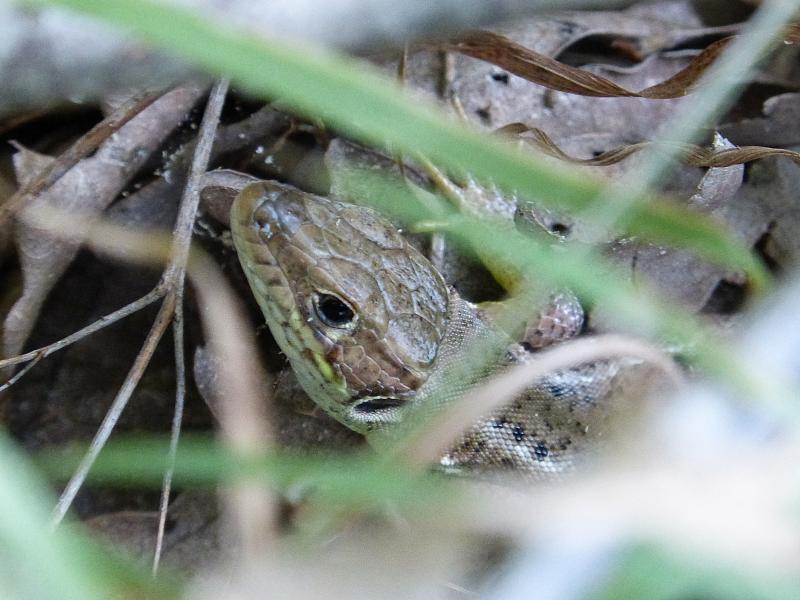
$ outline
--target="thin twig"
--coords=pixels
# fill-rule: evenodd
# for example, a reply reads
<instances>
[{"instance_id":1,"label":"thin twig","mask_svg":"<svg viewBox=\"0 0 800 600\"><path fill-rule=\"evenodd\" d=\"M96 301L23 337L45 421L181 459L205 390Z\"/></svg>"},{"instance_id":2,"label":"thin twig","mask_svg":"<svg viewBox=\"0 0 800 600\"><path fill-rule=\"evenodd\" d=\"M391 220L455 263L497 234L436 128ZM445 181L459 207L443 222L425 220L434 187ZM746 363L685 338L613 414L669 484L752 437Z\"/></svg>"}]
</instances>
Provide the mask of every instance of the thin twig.
<instances>
[{"instance_id":1,"label":"thin twig","mask_svg":"<svg viewBox=\"0 0 800 600\"><path fill-rule=\"evenodd\" d=\"M111 313L100 318L89 325L53 343L20 355L0 360L0 369L14 365L45 358L54 353L142 309L163 297L167 290L160 284L146 295Z\"/></svg>"},{"instance_id":2,"label":"thin twig","mask_svg":"<svg viewBox=\"0 0 800 600\"><path fill-rule=\"evenodd\" d=\"M57 526L65 515L98 455L110 435L152 356L169 323L174 316L178 298L183 298L182 289L184 282L193 226L199 201L199 183L208 163L211 147L227 89L227 82L223 81L217 84L212 92L203 119L201 131L173 235L172 251L160 285L165 286L167 291L161 308L151 330L130 371L95 436L84 458L60 497L53 513L53 524ZM176 418L179 411L176 406ZM182 414L182 398L180 411ZM186 383L177 385L183 387Z\"/></svg>"},{"instance_id":3,"label":"thin twig","mask_svg":"<svg viewBox=\"0 0 800 600\"><path fill-rule=\"evenodd\" d=\"M163 95L163 92L145 94L132 99L124 104L78 139L73 145L60 155L32 181L20 189L0 206L0 229L4 226L20 209L43 191L53 185L83 158L95 150L114 133Z\"/></svg>"},{"instance_id":4,"label":"thin twig","mask_svg":"<svg viewBox=\"0 0 800 600\"><path fill-rule=\"evenodd\" d=\"M84 457L62 493L52 513L52 526L58 526L62 520L84 482L89 471L117 423L120 416L149 363L156 348L173 317L175 298L174 294L168 294L165 298L154 323L143 345L110 408L97 431Z\"/></svg>"},{"instance_id":5,"label":"thin twig","mask_svg":"<svg viewBox=\"0 0 800 600\"><path fill-rule=\"evenodd\" d=\"M44 357L41 354L36 356L33 360L4 383L0 385L0 393L4 392L12 386L31 369Z\"/></svg>"},{"instance_id":6,"label":"thin twig","mask_svg":"<svg viewBox=\"0 0 800 600\"><path fill-rule=\"evenodd\" d=\"M169 449L163 481L159 506L159 518L156 542L152 566L152 575L157 574L162 553L171 487L174 471L185 403L186 385L186 376L184 344L184 313L183 309L184 287L180 286L176 291L176 301L173 328L175 359L176 390L175 407L171 428Z\"/></svg>"},{"instance_id":7,"label":"thin twig","mask_svg":"<svg viewBox=\"0 0 800 600\"><path fill-rule=\"evenodd\" d=\"M621 335L609 334L578 339L538 353L535 360L518 365L490 379L464 396L453 408L433 417L416 435L404 440L400 452L406 463L413 467L426 468L451 446L454 440L481 417L506 404L541 377L556 370L570 368L599 360L621 357L639 358L661 370L669 380L677 385L683 381L683 375L670 357L653 346L638 339Z\"/></svg>"},{"instance_id":8,"label":"thin twig","mask_svg":"<svg viewBox=\"0 0 800 600\"><path fill-rule=\"evenodd\" d=\"M163 481L159 512L159 520L157 538L152 568L153 575L157 572L162 551L169 499L185 400L185 371L183 307L185 276L193 229L200 197L200 184L208 166L214 139L228 88L228 80L221 80L212 89L201 125L188 178L182 199L180 210L175 226L172 258L165 272L163 280L175 295L174 334L176 373L176 395L175 410L172 423L169 453Z\"/></svg>"},{"instance_id":9,"label":"thin twig","mask_svg":"<svg viewBox=\"0 0 800 600\"><path fill-rule=\"evenodd\" d=\"M173 257L165 272L164 281L182 281L184 277L191 243L193 227L195 220L200 197L199 186L208 164L215 133L224 100L228 87L228 80L222 80L216 84L211 93L202 122L193 159L175 226L173 232Z\"/></svg>"}]
</instances>

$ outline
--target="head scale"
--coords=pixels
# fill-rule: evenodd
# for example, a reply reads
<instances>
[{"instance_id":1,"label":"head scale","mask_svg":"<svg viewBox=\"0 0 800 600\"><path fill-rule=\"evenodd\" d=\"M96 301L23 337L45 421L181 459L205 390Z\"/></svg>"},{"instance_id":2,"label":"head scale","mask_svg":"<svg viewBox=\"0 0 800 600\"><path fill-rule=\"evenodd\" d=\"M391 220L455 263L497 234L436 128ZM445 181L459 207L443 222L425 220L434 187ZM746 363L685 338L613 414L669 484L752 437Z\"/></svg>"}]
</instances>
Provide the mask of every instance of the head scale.
<instances>
[{"instance_id":1,"label":"head scale","mask_svg":"<svg viewBox=\"0 0 800 600\"><path fill-rule=\"evenodd\" d=\"M273 182L257 182L241 191L231 210L231 228L242 265L275 339L288 357L305 391L329 413L355 430L366 431L383 422L397 420L402 406L412 400L431 372L445 330L448 299L447 286L428 260L406 242L392 225L369 208L340 203Z\"/></svg>"}]
</instances>

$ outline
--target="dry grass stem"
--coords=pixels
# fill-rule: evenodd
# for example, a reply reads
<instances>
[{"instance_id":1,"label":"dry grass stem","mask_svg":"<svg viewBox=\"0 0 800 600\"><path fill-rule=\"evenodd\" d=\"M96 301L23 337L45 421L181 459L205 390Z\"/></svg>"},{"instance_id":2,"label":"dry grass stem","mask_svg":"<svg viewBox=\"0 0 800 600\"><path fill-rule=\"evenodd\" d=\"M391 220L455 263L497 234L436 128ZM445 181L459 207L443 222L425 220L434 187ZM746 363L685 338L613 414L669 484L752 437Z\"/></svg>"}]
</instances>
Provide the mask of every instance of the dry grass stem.
<instances>
[{"instance_id":1,"label":"dry grass stem","mask_svg":"<svg viewBox=\"0 0 800 600\"><path fill-rule=\"evenodd\" d=\"M703 555L734 564L751 572L755 570L770 574L795 573L800 566L800 551L792 509L796 492L795 467L800 451L796 443L783 443L748 447L735 462L698 456L677 457L659 447L640 449L620 462L609 462L562 483L518 489L489 486L475 482L464 482L465 511L456 511L460 526L541 544L557 540L578 545L601 541L617 545L632 541L653 541L684 550L694 557ZM447 529L453 522L444 522L437 525Z\"/></svg>"},{"instance_id":2,"label":"dry grass stem","mask_svg":"<svg viewBox=\"0 0 800 600\"><path fill-rule=\"evenodd\" d=\"M157 573L162 551L171 486L185 402L186 382L186 369L184 347L184 313L183 309L185 276L193 229L200 198L200 186L203 174L207 171L215 135L229 85L226 80L221 80L212 88L202 121L174 232L173 252L162 281L174 296L173 333L175 353L176 386L175 407L171 428L170 445L162 486L159 508L159 519L152 568L153 575Z\"/></svg>"},{"instance_id":3,"label":"dry grass stem","mask_svg":"<svg viewBox=\"0 0 800 600\"><path fill-rule=\"evenodd\" d=\"M177 327L176 344L176 361L181 362L176 369L180 377L176 387L176 409L173 421L171 444L161 503L162 510L159 522L159 532L153 567L156 571L160 554L173 468L185 396L185 361L183 353L182 310L177 308L178 302L183 300L183 289L192 231L199 201L199 185L208 164L212 145L228 86L227 82L220 82L215 88L207 105L173 236L172 248L162 280L157 289L164 289L164 300L155 321L131 369L90 445L89 449L59 498L53 513L53 524L58 525L64 517L98 455L117 423L131 395L135 389L168 325L178 313L180 321ZM142 240L134 240L133 245L140 244ZM80 229L81 223L77 221L76 226Z\"/></svg>"},{"instance_id":4,"label":"dry grass stem","mask_svg":"<svg viewBox=\"0 0 800 600\"><path fill-rule=\"evenodd\" d=\"M63 519L84 482L93 464L112 432L138 383L147 367L157 346L173 317L175 301L175 294L167 294L151 329L129 372L96 433L82 461L60 495L52 515L52 524L57 527Z\"/></svg>"}]
</instances>

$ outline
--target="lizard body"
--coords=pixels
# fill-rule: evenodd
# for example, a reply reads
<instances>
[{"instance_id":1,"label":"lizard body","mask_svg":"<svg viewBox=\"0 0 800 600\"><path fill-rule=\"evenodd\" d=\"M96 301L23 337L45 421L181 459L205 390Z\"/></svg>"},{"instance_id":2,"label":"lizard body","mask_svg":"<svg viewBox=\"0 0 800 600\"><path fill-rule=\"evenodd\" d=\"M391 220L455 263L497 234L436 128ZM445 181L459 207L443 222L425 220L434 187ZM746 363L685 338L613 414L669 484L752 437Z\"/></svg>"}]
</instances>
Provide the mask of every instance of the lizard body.
<instances>
[{"instance_id":1,"label":"lizard body","mask_svg":"<svg viewBox=\"0 0 800 600\"><path fill-rule=\"evenodd\" d=\"M400 421L408 407L427 403L440 405L455 398L508 361L513 341L472 305L447 286L440 274L392 225L373 210L309 194L276 182L251 183L238 195L231 211L231 228L240 261L272 333L289 360L304 390L321 408L350 428L366 435ZM627 371L619 361L603 361L550 374L506 407L480 420L440 459L441 466L451 470L502 468L549 476L571 469L587 447L605 436L614 397ZM576 329L573 305L555 302L532 329L538 341L550 330ZM484 354L483 369L473 370L464 358L468 349L477 347Z\"/></svg>"}]
</instances>

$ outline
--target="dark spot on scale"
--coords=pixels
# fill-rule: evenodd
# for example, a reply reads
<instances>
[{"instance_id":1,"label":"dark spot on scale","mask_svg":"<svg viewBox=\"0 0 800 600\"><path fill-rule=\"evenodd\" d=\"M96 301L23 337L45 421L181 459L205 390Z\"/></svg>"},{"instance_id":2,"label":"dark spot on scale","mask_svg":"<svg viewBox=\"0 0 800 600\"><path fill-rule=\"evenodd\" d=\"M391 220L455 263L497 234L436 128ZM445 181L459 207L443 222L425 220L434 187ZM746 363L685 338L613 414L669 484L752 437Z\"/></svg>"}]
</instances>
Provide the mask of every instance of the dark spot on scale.
<instances>
[{"instance_id":1,"label":"dark spot on scale","mask_svg":"<svg viewBox=\"0 0 800 600\"><path fill-rule=\"evenodd\" d=\"M536 445L534 452L535 456L536 456L537 460L542 460L548 456L549 450L547 446L544 442L539 441Z\"/></svg>"},{"instance_id":2,"label":"dark spot on scale","mask_svg":"<svg viewBox=\"0 0 800 600\"><path fill-rule=\"evenodd\" d=\"M500 463L501 465L507 467L512 468L514 467L514 463L513 462L510 458L504 457L500 459Z\"/></svg>"},{"instance_id":3,"label":"dark spot on scale","mask_svg":"<svg viewBox=\"0 0 800 600\"><path fill-rule=\"evenodd\" d=\"M509 74L501 71L502 72L493 72L490 77L495 81L507 85L509 84Z\"/></svg>"},{"instance_id":4,"label":"dark spot on scale","mask_svg":"<svg viewBox=\"0 0 800 600\"><path fill-rule=\"evenodd\" d=\"M565 36L572 36L577 30L579 26L576 23L567 21L557 21L559 32L560 33Z\"/></svg>"},{"instance_id":5,"label":"dark spot on scale","mask_svg":"<svg viewBox=\"0 0 800 600\"><path fill-rule=\"evenodd\" d=\"M482 108L476 109L475 113L485 124L489 124L491 119L490 113L488 107L486 108Z\"/></svg>"},{"instance_id":6,"label":"dark spot on scale","mask_svg":"<svg viewBox=\"0 0 800 600\"><path fill-rule=\"evenodd\" d=\"M520 425L515 425L512 429L512 433L514 438L517 442L521 442L525 437L525 432L524 428Z\"/></svg>"}]
</instances>

